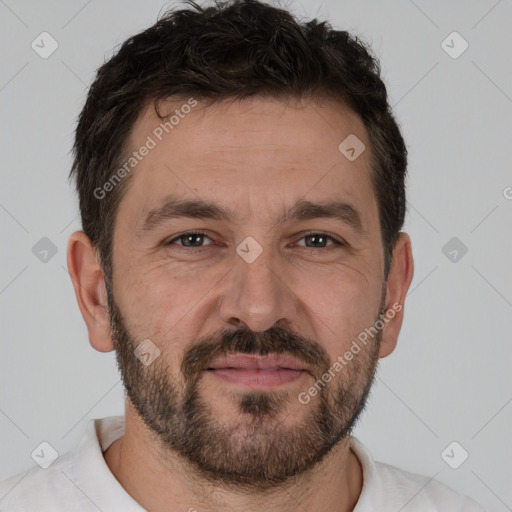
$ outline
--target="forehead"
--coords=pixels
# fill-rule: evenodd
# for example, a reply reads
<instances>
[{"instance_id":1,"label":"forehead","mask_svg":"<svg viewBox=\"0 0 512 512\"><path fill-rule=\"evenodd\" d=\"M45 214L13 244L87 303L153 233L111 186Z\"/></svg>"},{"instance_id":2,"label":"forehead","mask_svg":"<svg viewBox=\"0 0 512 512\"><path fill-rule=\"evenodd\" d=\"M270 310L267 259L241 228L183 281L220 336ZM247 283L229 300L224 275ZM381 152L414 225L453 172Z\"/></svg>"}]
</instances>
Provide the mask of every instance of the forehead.
<instances>
[{"instance_id":1,"label":"forehead","mask_svg":"<svg viewBox=\"0 0 512 512\"><path fill-rule=\"evenodd\" d=\"M322 100L321 104L309 101L281 100L255 97L250 99L217 102L207 106L187 100L169 102L161 109L173 116L167 124L157 116L152 104L146 106L134 125L128 141L129 153L137 152L140 159L131 173L129 185L120 205L120 209L128 208L140 216L158 205L169 195L208 200L234 205L242 221L255 212L275 216L281 213L283 204L293 204L300 199L312 200L336 196L359 205L363 209L377 211L370 176L370 145L364 124L357 114L339 103L331 100ZM364 150L355 160L347 158L346 146L353 146L356 141L356 151ZM144 146L152 148L142 152Z\"/></svg>"}]
</instances>

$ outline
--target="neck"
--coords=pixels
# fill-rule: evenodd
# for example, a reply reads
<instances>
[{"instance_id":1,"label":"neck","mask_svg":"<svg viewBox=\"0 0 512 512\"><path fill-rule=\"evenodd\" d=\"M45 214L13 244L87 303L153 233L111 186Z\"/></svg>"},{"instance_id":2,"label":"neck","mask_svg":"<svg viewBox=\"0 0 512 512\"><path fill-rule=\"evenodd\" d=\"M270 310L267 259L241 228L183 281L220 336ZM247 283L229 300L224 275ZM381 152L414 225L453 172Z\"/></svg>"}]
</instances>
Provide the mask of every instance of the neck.
<instances>
[{"instance_id":1,"label":"neck","mask_svg":"<svg viewBox=\"0 0 512 512\"><path fill-rule=\"evenodd\" d=\"M175 510L210 512L243 510L249 512L261 512L263 504L267 512L290 512L298 510L330 510L340 512L351 512L357 503L363 484L362 468L355 454L350 447L348 438L337 444L328 456L310 471L291 479L284 485L269 491L251 493L246 490L240 491L201 479L188 463L173 452L166 453L164 459L157 445L139 416L127 404L125 418L125 435L110 446L103 455L110 470L125 490L148 512L167 512Z\"/></svg>"}]
</instances>

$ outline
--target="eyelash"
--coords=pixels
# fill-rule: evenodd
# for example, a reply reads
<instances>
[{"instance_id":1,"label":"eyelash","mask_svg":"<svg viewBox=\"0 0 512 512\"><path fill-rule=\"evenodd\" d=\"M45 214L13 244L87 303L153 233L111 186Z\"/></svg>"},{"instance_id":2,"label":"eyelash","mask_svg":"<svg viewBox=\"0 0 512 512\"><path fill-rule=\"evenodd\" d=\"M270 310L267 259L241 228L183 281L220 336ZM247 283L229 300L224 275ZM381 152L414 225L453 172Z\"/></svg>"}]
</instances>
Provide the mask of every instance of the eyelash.
<instances>
[{"instance_id":1,"label":"eyelash","mask_svg":"<svg viewBox=\"0 0 512 512\"><path fill-rule=\"evenodd\" d=\"M325 251L334 249L345 245L345 243L326 233L317 231L312 231L302 235L302 236L299 240L312 235L320 235L334 242L331 246L321 247L317 248L313 247L303 247L306 249L315 250L322 249ZM165 246L170 246L175 244L172 243L179 239L182 237L193 235L202 235L206 237L212 239L205 232L199 231L189 231L184 233L183 233L164 243ZM194 247L190 247L182 245L176 244L182 249L192 253L198 252L209 246Z\"/></svg>"}]
</instances>

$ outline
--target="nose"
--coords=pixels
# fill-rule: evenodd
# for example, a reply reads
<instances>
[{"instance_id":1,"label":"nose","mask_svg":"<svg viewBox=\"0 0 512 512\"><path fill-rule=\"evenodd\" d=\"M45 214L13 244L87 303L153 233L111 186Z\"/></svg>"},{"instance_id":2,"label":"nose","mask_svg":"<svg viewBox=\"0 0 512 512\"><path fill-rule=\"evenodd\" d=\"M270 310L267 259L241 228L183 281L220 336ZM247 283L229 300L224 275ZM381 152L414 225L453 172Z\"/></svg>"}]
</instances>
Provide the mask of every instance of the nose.
<instances>
[{"instance_id":1,"label":"nose","mask_svg":"<svg viewBox=\"0 0 512 512\"><path fill-rule=\"evenodd\" d=\"M234 266L222 283L225 287L221 290L220 307L220 314L222 321L232 326L249 328L255 332L262 332L279 323L283 326L293 323L293 319L297 312L297 300L292 290L293 286L287 280L286 273L279 265L278 259L272 252L271 248L264 248L261 254L251 263L236 255Z\"/></svg>"}]
</instances>

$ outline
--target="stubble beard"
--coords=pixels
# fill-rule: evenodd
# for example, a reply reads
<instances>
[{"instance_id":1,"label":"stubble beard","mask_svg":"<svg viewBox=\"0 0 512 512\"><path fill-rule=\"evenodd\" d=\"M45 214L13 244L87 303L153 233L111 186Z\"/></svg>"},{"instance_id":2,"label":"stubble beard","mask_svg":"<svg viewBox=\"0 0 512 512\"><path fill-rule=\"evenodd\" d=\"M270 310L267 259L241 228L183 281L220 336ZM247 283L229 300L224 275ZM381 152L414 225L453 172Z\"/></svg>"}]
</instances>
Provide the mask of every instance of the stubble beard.
<instances>
[{"instance_id":1,"label":"stubble beard","mask_svg":"<svg viewBox=\"0 0 512 512\"><path fill-rule=\"evenodd\" d=\"M339 442L348 438L365 407L378 365L381 331L328 383L324 385L299 414L287 415L286 411L298 398L298 393L286 391L252 391L232 393L232 401L238 412L236 419L223 424L218 420L218 414L204 396L204 370L213 359L219 356L236 353L259 354L278 353L290 355L310 365L312 374L308 387L319 381L331 366L327 353L317 342L303 338L295 332L278 327L259 333L248 331L224 331L217 336L199 339L186 351L181 366L182 383L174 379L163 354L147 367L134 354L137 343L128 331L122 315L113 298L109 293L109 305L112 336L116 350L116 358L128 400L158 441L160 453L178 456L189 464L196 476L225 487L254 491L264 491L284 485L294 477L311 470L327 456Z\"/></svg>"}]
</instances>

